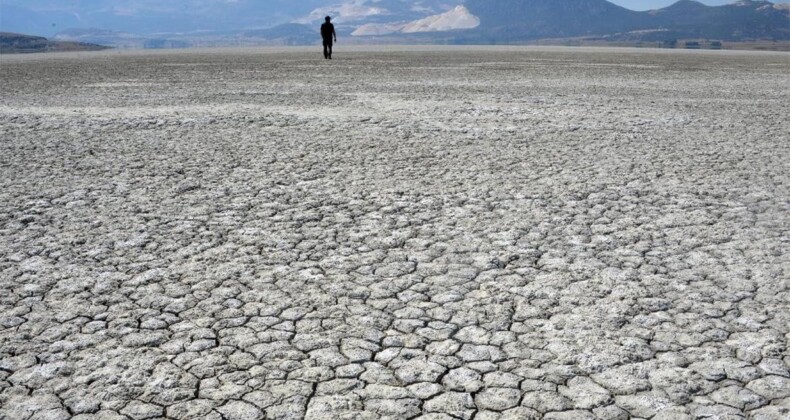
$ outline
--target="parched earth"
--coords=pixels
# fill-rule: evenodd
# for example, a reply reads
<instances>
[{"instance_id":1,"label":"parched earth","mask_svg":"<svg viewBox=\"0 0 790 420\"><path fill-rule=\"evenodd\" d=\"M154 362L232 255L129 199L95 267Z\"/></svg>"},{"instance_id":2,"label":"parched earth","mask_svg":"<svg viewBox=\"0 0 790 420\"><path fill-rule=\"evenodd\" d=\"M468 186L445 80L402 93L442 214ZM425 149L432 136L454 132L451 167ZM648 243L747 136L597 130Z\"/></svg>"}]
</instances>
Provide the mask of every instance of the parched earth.
<instances>
[{"instance_id":1,"label":"parched earth","mask_svg":"<svg viewBox=\"0 0 790 420\"><path fill-rule=\"evenodd\" d=\"M157 53L127 52L3 57L0 66L0 418L5 419L520 419L790 418L790 57L786 54L637 50L509 48L395 48L345 51L340 44L334 61L324 61L319 50L213 50Z\"/></svg>"}]
</instances>

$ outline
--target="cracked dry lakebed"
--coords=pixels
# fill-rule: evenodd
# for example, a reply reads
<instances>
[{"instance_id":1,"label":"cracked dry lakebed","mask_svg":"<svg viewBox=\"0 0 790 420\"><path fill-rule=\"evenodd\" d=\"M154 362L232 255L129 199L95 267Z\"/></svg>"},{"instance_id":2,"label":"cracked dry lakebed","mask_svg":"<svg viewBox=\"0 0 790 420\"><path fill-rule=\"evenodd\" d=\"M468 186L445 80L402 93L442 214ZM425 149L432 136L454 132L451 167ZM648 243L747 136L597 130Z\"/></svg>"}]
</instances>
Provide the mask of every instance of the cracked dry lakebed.
<instances>
[{"instance_id":1,"label":"cracked dry lakebed","mask_svg":"<svg viewBox=\"0 0 790 420\"><path fill-rule=\"evenodd\" d=\"M493 47L339 48L333 61L322 60L320 49L260 49L77 53L2 57L0 80L0 419L477 419L790 419L790 194L790 55L781 53Z\"/></svg>"}]
</instances>

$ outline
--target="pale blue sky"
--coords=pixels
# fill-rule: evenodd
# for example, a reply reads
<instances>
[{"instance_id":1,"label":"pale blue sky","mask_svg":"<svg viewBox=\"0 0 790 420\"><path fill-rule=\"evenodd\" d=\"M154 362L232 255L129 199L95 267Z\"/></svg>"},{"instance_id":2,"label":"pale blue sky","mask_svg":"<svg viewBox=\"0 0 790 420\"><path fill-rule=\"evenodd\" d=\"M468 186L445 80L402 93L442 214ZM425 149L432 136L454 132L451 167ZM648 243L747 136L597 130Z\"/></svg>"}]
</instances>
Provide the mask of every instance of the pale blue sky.
<instances>
[{"instance_id":1,"label":"pale blue sky","mask_svg":"<svg viewBox=\"0 0 790 420\"><path fill-rule=\"evenodd\" d=\"M614 3L626 7L633 10L646 10L659 8L668 6L678 1L676 0L608 0ZM733 3L736 0L702 0L699 2L710 5L718 5ZM783 2L783 0L774 2Z\"/></svg>"}]
</instances>

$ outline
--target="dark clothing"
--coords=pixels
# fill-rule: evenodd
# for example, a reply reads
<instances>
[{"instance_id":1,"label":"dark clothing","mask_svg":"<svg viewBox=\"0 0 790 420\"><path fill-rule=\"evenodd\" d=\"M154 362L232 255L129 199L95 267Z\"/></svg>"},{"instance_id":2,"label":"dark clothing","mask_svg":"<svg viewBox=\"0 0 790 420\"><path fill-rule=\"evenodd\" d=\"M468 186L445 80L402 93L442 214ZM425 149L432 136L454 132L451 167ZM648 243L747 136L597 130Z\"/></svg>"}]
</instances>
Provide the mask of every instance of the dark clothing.
<instances>
[{"instance_id":1,"label":"dark clothing","mask_svg":"<svg viewBox=\"0 0 790 420\"><path fill-rule=\"evenodd\" d=\"M325 58L327 59L331 59L333 43L331 38L327 39L326 37L323 41L324 53Z\"/></svg>"},{"instance_id":2,"label":"dark clothing","mask_svg":"<svg viewBox=\"0 0 790 420\"><path fill-rule=\"evenodd\" d=\"M324 23L321 27L321 34L324 41L331 40L333 37L336 38L336 35L334 25L330 23Z\"/></svg>"},{"instance_id":3,"label":"dark clothing","mask_svg":"<svg viewBox=\"0 0 790 420\"><path fill-rule=\"evenodd\" d=\"M325 59L331 59L333 43L333 38L336 39L336 35L334 25L328 22L321 25L321 34L323 39L324 55Z\"/></svg>"}]
</instances>

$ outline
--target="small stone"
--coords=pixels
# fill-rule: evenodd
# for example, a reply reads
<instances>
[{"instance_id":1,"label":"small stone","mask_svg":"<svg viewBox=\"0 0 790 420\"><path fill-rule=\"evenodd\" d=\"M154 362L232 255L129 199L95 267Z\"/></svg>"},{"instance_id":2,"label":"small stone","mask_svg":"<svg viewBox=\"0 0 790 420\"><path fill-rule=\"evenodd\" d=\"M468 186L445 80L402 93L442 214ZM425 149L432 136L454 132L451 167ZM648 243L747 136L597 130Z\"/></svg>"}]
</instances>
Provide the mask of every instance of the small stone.
<instances>
[{"instance_id":1,"label":"small stone","mask_svg":"<svg viewBox=\"0 0 790 420\"><path fill-rule=\"evenodd\" d=\"M336 367L345 365L349 362L347 358L340 354L336 349L326 348L324 349L320 349L310 352L310 358L316 361L320 365L325 366Z\"/></svg>"},{"instance_id":2,"label":"small stone","mask_svg":"<svg viewBox=\"0 0 790 420\"><path fill-rule=\"evenodd\" d=\"M395 370L395 376L402 382L407 385L419 382L434 382L441 374L445 372L446 368L436 363L424 361L412 361Z\"/></svg>"},{"instance_id":3,"label":"small stone","mask_svg":"<svg viewBox=\"0 0 790 420\"><path fill-rule=\"evenodd\" d=\"M250 403L254 405L260 409L264 409L270 407L278 402L279 398L271 392L267 391L262 391L253 391L243 396L243 400Z\"/></svg>"},{"instance_id":4,"label":"small stone","mask_svg":"<svg viewBox=\"0 0 790 420\"><path fill-rule=\"evenodd\" d=\"M212 339L200 339L202 340L197 340L189 344L186 348L187 351L199 352L200 351L206 350L211 348L216 347L216 341Z\"/></svg>"},{"instance_id":5,"label":"small stone","mask_svg":"<svg viewBox=\"0 0 790 420\"><path fill-rule=\"evenodd\" d=\"M728 405L743 410L750 410L761 407L766 404L766 400L762 397L747 389L745 389L739 386L731 386L719 389L710 394L709 398L718 403Z\"/></svg>"},{"instance_id":6,"label":"small stone","mask_svg":"<svg viewBox=\"0 0 790 420\"><path fill-rule=\"evenodd\" d=\"M359 377L359 379L367 383L373 383L393 385L400 385L399 381L390 370L378 363L371 362L364 364L365 370ZM411 373L409 378L412 378ZM420 382L416 380L413 382Z\"/></svg>"},{"instance_id":7,"label":"small stone","mask_svg":"<svg viewBox=\"0 0 790 420\"><path fill-rule=\"evenodd\" d=\"M629 415L626 411L619 407L615 405L608 405L610 406L601 407L593 409L593 413L601 420L629 420Z\"/></svg>"},{"instance_id":8,"label":"small stone","mask_svg":"<svg viewBox=\"0 0 790 420\"><path fill-rule=\"evenodd\" d=\"M329 395L344 394L364 387L364 382L354 379L335 379L328 381L319 383L316 389L316 395Z\"/></svg>"},{"instance_id":9,"label":"small stone","mask_svg":"<svg viewBox=\"0 0 790 420\"><path fill-rule=\"evenodd\" d=\"M264 416L263 412L252 404L242 401L232 401L216 409L221 413L226 420L255 420L262 419Z\"/></svg>"},{"instance_id":10,"label":"small stone","mask_svg":"<svg viewBox=\"0 0 790 420\"><path fill-rule=\"evenodd\" d=\"M336 416L344 412L358 412L363 410L363 405L359 397L352 394L342 395L319 396L312 398L309 402L306 412L306 418L324 418Z\"/></svg>"},{"instance_id":11,"label":"small stone","mask_svg":"<svg viewBox=\"0 0 790 420\"><path fill-rule=\"evenodd\" d=\"M489 344L490 338L490 333L486 330L478 326L468 326L459 330L455 335L454 339L463 343L467 343L476 344L482 345Z\"/></svg>"},{"instance_id":12,"label":"small stone","mask_svg":"<svg viewBox=\"0 0 790 420\"><path fill-rule=\"evenodd\" d=\"M422 382L420 383L412 384L407 387L410 392L416 397L423 400L426 400L442 392L443 388L441 385L429 382Z\"/></svg>"},{"instance_id":13,"label":"small stone","mask_svg":"<svg viewBox=\"0 0 790 420\"><path fill-rule=\"evenodd\" d=\"M457 419L449 415L441 413L427 413L415 418L415 420L455 420Z\"/></svg>"},{"instance_id":14,"label":"small stone","mask_svg":"<svg viewBox=\"0 0 790 420\"><path fill-rule=\"evenodd\" d=\"M759 368L769 375L776 375L786 377L790 377L790 371L783 361L779 359L773 359L765 358L760 362Z\"/></svg>"},{"instance_id":15,"label":"small stone","mask_svg":"<svg viewBox=\"0 0 790 420\"><path fill-rule=\"evenodd\" d=\"M502 411L518 406L521 396L521 392L518 390L510 388L486 388L475 396L475 401L478 408L487 410Z\"/></svg>"},{"instance_id":16,"label":"small stone","mask_svg":"<svg viewBox=\"0 0 790 420\"><path fill-rule=\"evenodd\" d=\"M530 379L526 379L521 382L521 391L557 391L557 385L553 383L540 380Z\"/></svg>"},{"instance_id":17,"label":"small stone","mask_svg":"<svg viewBox=\"0 0 790 420\"><path fill-rule=\"evenodd\" d=\"M450 356L454 354L459 350L461 345L457 342L453 340L443 340L445 341L434 342L430 343L425 349L430 353L445 356Z\"/></svg>"},{"instance_id":18,"label":"small stone","mask_svg":"<svg viewBox=\"0 0 790 420\"><path fill-rule=\"evenodd\" d=\"M456 355L459 358L466 362L485 361L499 361L507 359L507 355L497 347L493 346L464 344Z\"/></svg>"},{"instance_id":19,"label":"small stone","mask_svg":"<svg viewBox=\"0 0 790 420\"><path fill-rule=\"evenodd\" d=\"M696 419L705 418L737 419L742 418L742 411L730 406L715 404L710 405L706 404L692 404L690 407L690 414Z\"/></svg>"},{"instance_id":20,"label":"small stone","mask_svg":"<svg viewBox=\"0 0 790 420\"><path fill-rule=\"evenodd\" d=\"M486 387L495 387L518 388L520 383L521 379L520 377L511 373L503 372L499 372L497 371L488 373L483 376L483 381Z\"/></svg>"},{"instance_id":21,"label":"small stone","mask_svg":"<svg viewBox=\"0 0 790 420\"><path fill-rule=\"evenodd\" d=\"M482 410L478 410L475 417L475 420L500 420L500 419L502 415L498 412Z\"/></svg>"},{"instance_id":22,"label":"small stone","mask_svg":"<svg viewBox=\"0 0 790 420\"><path fill-rule=\"evenodd\" d=\"M484 384L481 380L481 375L475 371L464 367L450 370L443 378L442 383L448 390L471 392L475 392L482 388Z\"/></svg>"},{"instance_id":23,"label":"small stone","mask_svg":"<svg viewBox=\"0 0 790 420\"><path fill-rule=\"evenodd\" d=\"M770 401L771 400L790 397L790 378L773 375L769 375L751 382L745 387L759 395Z\"/></svg>"},{"instance_id":24,"label":"small stone","mask_svg":"<svg viewBox=\"0 0 790 420\"><path fill-rule=\"evenodd\" d=\"M565 411L573 408L573 404L571 400L563 396L553 392L538 391L536 392L528 392L524 394L522 401L522 406L534 409L542 413L546 413L554 411Z\"/></svg>"},{"instance_id":25,"label":"small stone","mask_svg":"<svg viewBox=\"0 0 790 420\"><path fill-rule=\"evenodd\" d=\"M42 410L35 413L29 420L70 420L72 416L71 416L67 410L63 409L49 409L47 410Z\"/></svg>"},{"instance_id":26,"label":"small stone","mask_svg":"<svg viewBox=\"0 0 790 420\"><path fill-rule=\"evenodd\" d=\"M570 410L572 411L556 412L546 413L543 418L546 420L599 420L592 413L588 411L578 410Z\"/></svg>"},{"instance_id":27,"label":"small stone","mask_svg":"<svg viewBox=\"0 0 790 420\"><path fill-rule=\"evenodd\" d=\"M370 384L363 389L360 393L367 399L389 399L391 400L408 398L411 397L411 393L405 388L393 386L376 384Z\"/></svg>"},{"instance_id":28,"label":"small stone","mask_svg":"<svg viewBox=\"0 0 790 420\"><path fill-rule=\"evenodd\" d=\"M647 370L637 365L628 365L605 371L599 374L592 375L592 379L598 384L615 394L620 395L633 395L641 391L645 391L652 388L648 379Z\"/></svg>"},{"instance_id":29,"label":"small stone","mask_svg":"<svg viewBox=\"0 0 790 420\"><path fill-rule=\"evenodd\" d=\"M365 410L385 416L391 416L395 418L408 418L413 417L420 413L420 401L416 399L371 399L364 401Z\"/></svg>"},{"instance_id":30,"label":"small stone","mask_svg":"<svg viewBox=\"0 0 790 420\"><path fill-rule=\"evenodd\" d=\"M498 370L498 365L492 362L488 361L482 361L480 362L472 362L465 364L468 368L476 371L482 374L492 372Z\"/></svg>"},{"instance_id":31,"label":"small stone","mask_svg":"<svg viewBox=\"0 0 790 420\"><path fill-rule=\"evenodd\" d=\"M786 419L790 418L790 408L786 407L771 406L768 406L752 411L749 418L752 420L767 420Z\"/></svg>"},{"instance_id":32,"label":"small stone","mask_svg":"<svg viewBox=\"0 0 790 420\"><path fill-rule=\"evenodd\" d=\"M686 408L682 407L670 407L670 408L663 410L655 415L651 420L692 420L695 418L688 414Z\"/></svg>"},{"instance_id":33,"label":"small stone","mask_svg":"<svg viewBox=\"0 0 790 420\"><path fill-rule=\"evenodd\" d=\"M317 366L313 367L304 367L293 371L289 373L288 378L308 382L323 382L334 378L334 372L329 366Z\"/></svg>"},{"instance_id":34,"label":"small stone","mask_svg":"<svg viewBox=\"0 0 790 420\"><path fill-rule=\"evenodd\" d=\"M469 393L447 392L439 395L426 402L424 406L425 411L430 412L434 412L445 413L456 417L469 418L474 411L475 405L472 397Z\"/></svg>"},{"instance_id":35,"label":"small stone","mask_svg":"<svg viewBox=\"0 0 790 420\"><path fill-rule=\"evenodd\" d=\"M193 419L202 418L208 415L215 406L217 404L213 401L202 399L196 399L175 404L167 407L166 412L167 417L182 419Z\"/></svg>"},{"instance_id":36,"label":"small stone","mask_svg":"<svg viewBox=\"0 0 790 420\"><path fill-rule=\"evenodd\" d=\"M352 364L348 365L341 366L336 368L335 372L335 376L339 378L347 378L358 377L365 369L362 365L356 364Z\"/></svg>"},{"instance_id":37,"label":"small stone","mask_svg":"<svg viewBox=\"0 0 790 420\"><path fill-rule=\"evenodd\" d=\"M616 404L626 410L633 416L643 418L650 418L654 416L658 413L673 405L672 403L667 399L647 394L641 395L634 395L618 396L615 398Z\"/></svg>"},{"instance_id":38,"label":"small stone","mask_svg":"<svg viewBox=\"0 0 790 420\"><path fill-rule=\"evenodd\" d=\"M162 416L164 409L160 406L159 406L138 401L132 401L124 407L120 412L120 413L130 417L135 420L143 420Z\"/></svg>"},{"instance_id":39,"label":"small stone","mask_svg":"<svg viewBox=\"0 0 790 420\"><path fill-rule=\"evenodd\" d=\"M609 391L594 382L590 378L582 377L575 377L568 381L568 387L562 386L558 387L559 393L574 401L575 408L580 409L587 410L610 404L614 401L612 396Z\"/></svg>"},{"instance_id":40,"label":"small stone","mask_svg":"<svg viewBox=\"0 0 790 420\"><path fill-rule=\"evenodd\" d=\"M101 410L91 415L91 420L95 419L108 420L128 420L128 417L125 416L113 411L109 410Z\"/></svg>"},{"instance_id":41,"label":"small stone","mask_svg":"<svg viewBox=\"0 0 790 420\"><path fill-rule=\"evenodd\" d=\"M155 347L167 342L167 334L163 332L153 331L142 333L132 333L123 337L122 341L125 346L134 348L141 347Z\"/></svg>"},{"instance_id":42,"label":"small stone","mask_svg":"<svg viewBox=\"0 0 790 420\"><path fill-rule=\"evenodd\" d=\"M91 413L96 413L100 408L100 402L97 400L85 397L79 397L70 399L65 402L66 405L72 413L76 414Z\"/></svg>"},{"instance_id":43,"label":"small stone","mask_svg":"<svg viewBox=\"0 0 790 420\"><path fill-rule=\"evenodd\" d=\"M508 410L504 411L501 416L500 420L535 420L542 419L543 416L535 410L529 408L523 407L518 407Z\"/></svg>"},{"instance_id":44,"label":"small stone","mask_svg":"<svg viewBox=\"0 0 790 420\"><path fill-rule=\"evenodd\" d=\"M151 318L142 322L139 326L143 329L152 330L166 329L168 325L165 321L155 318ZM102 324L104 323L99 323Z\"/></svg>"}]
</instances>

